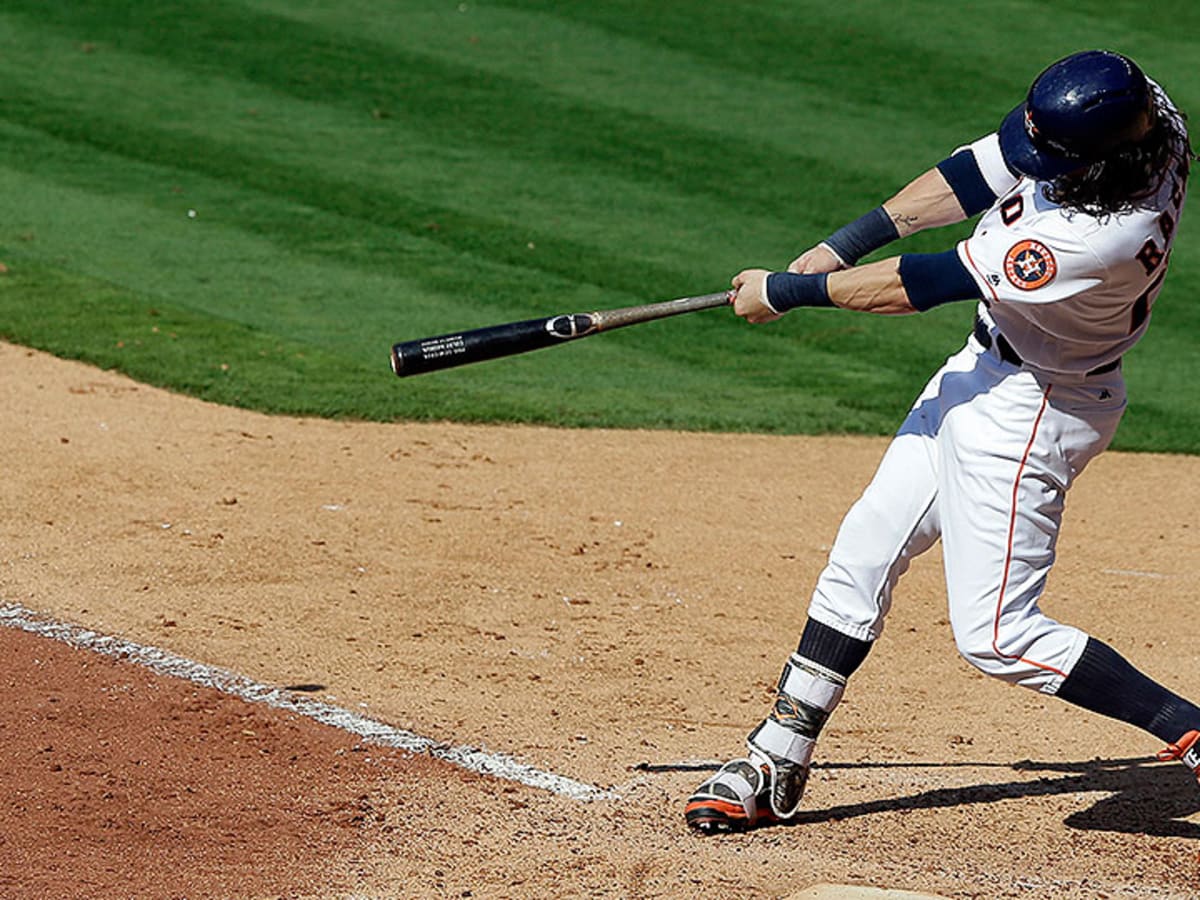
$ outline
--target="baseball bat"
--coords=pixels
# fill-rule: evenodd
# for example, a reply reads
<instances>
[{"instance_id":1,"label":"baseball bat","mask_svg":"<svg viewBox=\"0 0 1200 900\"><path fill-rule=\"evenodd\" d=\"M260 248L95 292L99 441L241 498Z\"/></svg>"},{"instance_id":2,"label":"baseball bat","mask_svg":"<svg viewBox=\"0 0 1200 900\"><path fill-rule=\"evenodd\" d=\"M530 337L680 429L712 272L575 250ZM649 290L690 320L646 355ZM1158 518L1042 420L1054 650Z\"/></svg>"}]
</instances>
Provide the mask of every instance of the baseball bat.
<instances>
[{"instance_id":1,"label":"baseball bat","mask_svg":"<svg viewBox=\"0 0 1200 900\"><path fill-rule=\"evenodd\" d=\"M404 377L522 353L582 338L604 331L694 311L728 305L732 296L732 291L715 293L630 307L585 313L565 314L490 326L477 329L396 343L391 350L391 366L397 376Z\"/></svg>"}]
</instances>

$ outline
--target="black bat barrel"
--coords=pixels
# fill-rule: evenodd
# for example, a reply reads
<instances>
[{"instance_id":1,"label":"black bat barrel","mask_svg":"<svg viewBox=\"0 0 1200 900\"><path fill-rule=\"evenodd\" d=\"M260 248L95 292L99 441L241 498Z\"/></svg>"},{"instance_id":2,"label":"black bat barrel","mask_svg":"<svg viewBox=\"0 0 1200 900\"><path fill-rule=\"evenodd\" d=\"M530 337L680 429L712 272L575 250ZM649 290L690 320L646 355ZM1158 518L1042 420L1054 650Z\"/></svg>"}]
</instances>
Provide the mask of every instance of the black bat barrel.
<instances>
[{"instance_id":1,"label":"black bat barrel","mask_svg":"<svg viewBox=\"0 0 1200 900\"><path fill-rule=\"evenodd\" d=\"M393 344L391 356L392 369L397 376L403 377L531 351L591 334L596 330L591 314L573 314L509 323Z\"/></svg>"}]
</instances>

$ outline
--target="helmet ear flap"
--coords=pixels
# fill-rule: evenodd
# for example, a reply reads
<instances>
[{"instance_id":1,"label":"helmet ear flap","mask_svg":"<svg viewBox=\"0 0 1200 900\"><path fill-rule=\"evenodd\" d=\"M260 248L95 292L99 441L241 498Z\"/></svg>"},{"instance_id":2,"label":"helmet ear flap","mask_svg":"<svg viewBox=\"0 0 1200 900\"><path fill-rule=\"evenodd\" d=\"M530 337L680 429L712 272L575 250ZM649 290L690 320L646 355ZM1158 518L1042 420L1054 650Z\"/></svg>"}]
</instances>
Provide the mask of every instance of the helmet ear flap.
<instances>
[{"instance_id":1,"label":"helmet ear flap","mask_svg":"<svg viewBox=\"0 0 1200 900\"><path fill-rule=\"evenodd\" d=\"M1152 130L1156 119L1156 111L1152 92L1147 87L1145 106L1132 115L1127 128L1114 134L1110 150L1138 143L1146 138Z\"/></svg>"}]
</instances>

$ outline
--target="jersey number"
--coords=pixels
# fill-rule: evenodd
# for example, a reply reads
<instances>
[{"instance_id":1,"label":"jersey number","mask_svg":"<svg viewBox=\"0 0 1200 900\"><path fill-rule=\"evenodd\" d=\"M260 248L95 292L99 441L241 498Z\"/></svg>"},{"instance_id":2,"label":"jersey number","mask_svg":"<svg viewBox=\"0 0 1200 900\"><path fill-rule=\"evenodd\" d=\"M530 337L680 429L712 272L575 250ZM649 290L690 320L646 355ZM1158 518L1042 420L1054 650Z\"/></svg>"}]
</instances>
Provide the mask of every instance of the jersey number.
<instances>
[{"instance_id":1,"label":"jersey number","mask_svg":"<svg viewBox=\"0 0 1200 900\"><path fill-rule=\"evenodd\" d=\"M1150 311L1151 298L1162 283L1166 273L1164 269L1137 299L1132 308L1130 328L1129 333L1133 334L1140 328L1145 321Z\"/></svg>"},{"instance_id":2,"label":"jersey number","mask_svg":"<svg viewBox=\"0 0 1200 900\"><path fill-rule=\"evenodd\" d=\"M1002 221L1006 226L1010 226L1016 222L1021 216L1023 212L1023 199L1022 195L1018 194L1008 200L1001 206L1000 211Z\"/></svg>"}]
</instances>

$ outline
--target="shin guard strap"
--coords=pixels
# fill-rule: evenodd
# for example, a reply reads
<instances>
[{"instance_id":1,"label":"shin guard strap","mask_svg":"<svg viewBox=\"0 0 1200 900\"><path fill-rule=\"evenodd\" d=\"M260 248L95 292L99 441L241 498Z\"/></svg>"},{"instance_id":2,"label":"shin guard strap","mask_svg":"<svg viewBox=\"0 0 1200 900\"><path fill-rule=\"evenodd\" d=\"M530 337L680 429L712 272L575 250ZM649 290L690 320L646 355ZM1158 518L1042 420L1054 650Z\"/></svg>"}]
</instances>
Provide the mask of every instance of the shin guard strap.
<instances>
[{"instance_id":1,"label":"shin guard strap","mask_svg":"<svg viewBox=\"0 0 1200 900\"><path fill-rule=\"evenodd\" d=\"M747 740L750 747L801 766L806 766L810 763L815 745L815 738L799 733L771 718L767 718L750 734Z\"/></svg>"},{"instance_id":2,"label":"shin guard strap","mask_svg":"<svg viewBox=\"0 0 1200 900\"><path fill-rule=\"evenodd\" d=\"M792 654L781 675L778 687L779 693L784 694L809 706L818 708L826 713L831 712L841 700L845 689L846 680L838 674L796 654Z\"/></svg>"}]
</instances>

